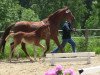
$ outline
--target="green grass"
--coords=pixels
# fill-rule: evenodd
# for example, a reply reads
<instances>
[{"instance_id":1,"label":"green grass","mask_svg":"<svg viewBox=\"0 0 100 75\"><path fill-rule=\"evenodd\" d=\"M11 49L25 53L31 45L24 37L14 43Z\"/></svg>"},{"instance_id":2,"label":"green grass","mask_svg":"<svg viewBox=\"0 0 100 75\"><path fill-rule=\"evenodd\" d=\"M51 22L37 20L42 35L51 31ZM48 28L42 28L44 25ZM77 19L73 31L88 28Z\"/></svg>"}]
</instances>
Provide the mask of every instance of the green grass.
<instances>
[{"instance_id":1,"label":"green grass","mask_svg":"<svg viewBox=\"0 0 100 75\"><path fill-rule=\"evenodd\" d=\"M97 53L98 54L100 54L100 38L89 38L88 43L88 44L86 47L85 40L84 38L73 38L74 42L75 40L77 52L78 51L82 52L87 51L93 51ZM0 59L5 59L9 57L10 49L10 42L7 42L6 45L5 52L5 56L2 56L2 54L0 54ZM17 54L18 51L19 53L22 58L26 57L25 53L23 52L20 45L16 48L16 51L14 55L16 56ZM33 56L34 52L34 47L31 45L29 44L25 47L27 47L27 51L29 54L29 55ZM50 50L48 52L52 51L53 49L57 47L53 40L51 40L50 43ZM42 49L36 46L35 47L37 51L37 55L40 56L42 55L43 51ZM72 52L70 44L67 44L65 47L65 51L68 52ZM45 41L43 40L42 39L40 43L44 45L45 45ZM60 42L62 41L61 38L59 38Z\"/></svg>"}]
</instances>

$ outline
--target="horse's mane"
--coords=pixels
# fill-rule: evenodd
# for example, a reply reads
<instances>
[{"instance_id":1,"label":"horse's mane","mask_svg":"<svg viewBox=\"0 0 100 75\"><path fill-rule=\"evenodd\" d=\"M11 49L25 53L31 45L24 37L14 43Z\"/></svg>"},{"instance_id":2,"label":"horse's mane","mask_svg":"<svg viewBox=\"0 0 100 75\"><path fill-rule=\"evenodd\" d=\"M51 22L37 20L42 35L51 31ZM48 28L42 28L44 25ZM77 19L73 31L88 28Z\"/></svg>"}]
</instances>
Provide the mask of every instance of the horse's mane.
<instances>
[{"instance_id":1,"label":"horse's mane","mask_svg":"<svg viewBox=\"0 0 100 75\"><path fill-rule=\"evenodd\" d=\"M58 15L59 12L63 12L63 11L68 9L68 7L65 7L56 11L52 14L49 15L48 18L55 17L57 15Z\"/></svg>"}]
</instances>

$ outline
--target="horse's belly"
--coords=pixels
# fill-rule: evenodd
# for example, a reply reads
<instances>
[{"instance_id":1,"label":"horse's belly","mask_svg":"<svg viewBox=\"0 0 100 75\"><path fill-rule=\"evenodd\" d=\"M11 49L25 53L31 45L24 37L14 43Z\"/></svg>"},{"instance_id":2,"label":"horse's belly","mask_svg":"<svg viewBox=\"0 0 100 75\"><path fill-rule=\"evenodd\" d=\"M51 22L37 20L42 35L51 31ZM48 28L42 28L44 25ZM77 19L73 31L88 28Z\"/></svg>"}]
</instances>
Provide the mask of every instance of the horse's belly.
<instances>
[{"instance_id":1,"label":"horse's belly","mask_svg":"<svg viewBox=\"0 0 100 75\"><path fill-rule=\"evenodd\" d=\"M26 41L23 37L22 42L29 44L33 44L35 42L27 40Z\"/></svg>"}]
</instances>

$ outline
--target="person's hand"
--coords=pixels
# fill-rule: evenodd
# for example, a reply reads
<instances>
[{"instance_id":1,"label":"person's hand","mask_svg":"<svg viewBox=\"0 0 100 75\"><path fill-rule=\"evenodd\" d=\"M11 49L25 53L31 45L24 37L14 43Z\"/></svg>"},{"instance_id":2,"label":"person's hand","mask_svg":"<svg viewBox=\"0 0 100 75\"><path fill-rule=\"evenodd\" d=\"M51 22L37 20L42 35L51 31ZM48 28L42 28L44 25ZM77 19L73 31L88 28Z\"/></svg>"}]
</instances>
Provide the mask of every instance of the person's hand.
<instances>
[{"instance_id":1,"label":"person's hand","mask_svg":"<svg viewBox=\"0 0 100 75\"><path fill-rule=\"evenodd\" d=\"M76 30L76 28L71 29L75 32Z\"/></svg>"}]
</instances>

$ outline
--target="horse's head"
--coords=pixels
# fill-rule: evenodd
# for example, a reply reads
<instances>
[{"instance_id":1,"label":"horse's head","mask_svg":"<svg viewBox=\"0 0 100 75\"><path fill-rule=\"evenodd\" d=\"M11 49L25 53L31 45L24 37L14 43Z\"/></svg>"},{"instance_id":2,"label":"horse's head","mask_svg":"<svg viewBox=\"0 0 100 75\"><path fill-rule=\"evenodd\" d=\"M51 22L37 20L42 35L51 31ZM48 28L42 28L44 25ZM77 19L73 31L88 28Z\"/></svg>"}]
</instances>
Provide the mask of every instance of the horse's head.
<instances>
[{"instance_id":1,"label":"horse's head","mask_svg":"<svg viewBox=\"0 0 100 75\"><path fill-rule=\"evenodd\" d=\"M75 17L74 16L68 7L66 7L62 9L62 11L64 15L65 19L67 19L67 21L72 21L70 22L74 21Z\"/></svg>"},{"instance_id":2,"label":"horse's head","mask_svg":"<svg viewBox=\"0 0 100 75\"><path fill-rule=\"evenodd\" d=\"M63 7L65 8L60 9L53 13L54 14L49 15L48 19L49 17L49 21L50 20L56 23L58 23L62 21L63 19L67 19L67 20L72 22L75 18L74 16L68 7Z\"/></svg>"}]
</instances>

